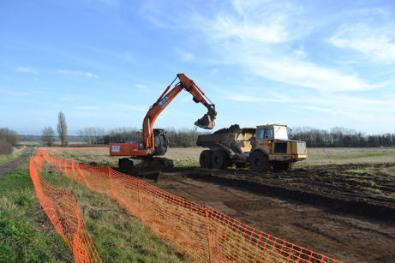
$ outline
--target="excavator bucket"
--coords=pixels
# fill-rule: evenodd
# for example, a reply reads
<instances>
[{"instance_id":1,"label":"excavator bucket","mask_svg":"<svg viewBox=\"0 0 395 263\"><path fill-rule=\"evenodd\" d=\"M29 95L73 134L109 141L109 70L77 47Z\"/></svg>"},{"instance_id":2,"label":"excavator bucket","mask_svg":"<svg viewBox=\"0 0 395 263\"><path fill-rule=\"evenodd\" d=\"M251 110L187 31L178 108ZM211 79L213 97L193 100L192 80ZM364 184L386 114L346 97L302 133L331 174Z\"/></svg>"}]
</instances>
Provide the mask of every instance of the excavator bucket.
<instances>
[{"instance_id":1,"label":"excavator bucket","mask_svg":"<svg viewBox=\"0 0 395 263\"><path fill-rule=\"evenodd\" d=\"M215 125L215 116L212 116L208 113L201 118L196 121L195 124L197 126L200 128L207 129L213 129Z\"/></svg>"}]
</instances>

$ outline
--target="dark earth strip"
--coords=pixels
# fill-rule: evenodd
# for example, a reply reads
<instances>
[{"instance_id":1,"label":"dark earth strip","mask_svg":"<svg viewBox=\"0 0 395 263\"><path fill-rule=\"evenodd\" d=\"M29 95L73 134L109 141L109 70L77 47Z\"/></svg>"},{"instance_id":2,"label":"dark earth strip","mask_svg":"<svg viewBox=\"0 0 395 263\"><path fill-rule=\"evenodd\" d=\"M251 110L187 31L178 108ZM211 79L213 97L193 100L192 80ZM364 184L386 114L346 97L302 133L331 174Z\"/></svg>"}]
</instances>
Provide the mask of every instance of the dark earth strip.
<instances>
[{"instance_id":1,"label":"dark earth strip","mask_svg":"<svg viewBox=\"0 0 395 263\"><path fill-rule=\"evenodd\" d=\"M16 159L6 163L2 165L0 165L0 178L2 177L10 171L16 168L29 157L32 151L29 147L28 149L25 149L23 153Z\"/></svg>"}]
</instances>

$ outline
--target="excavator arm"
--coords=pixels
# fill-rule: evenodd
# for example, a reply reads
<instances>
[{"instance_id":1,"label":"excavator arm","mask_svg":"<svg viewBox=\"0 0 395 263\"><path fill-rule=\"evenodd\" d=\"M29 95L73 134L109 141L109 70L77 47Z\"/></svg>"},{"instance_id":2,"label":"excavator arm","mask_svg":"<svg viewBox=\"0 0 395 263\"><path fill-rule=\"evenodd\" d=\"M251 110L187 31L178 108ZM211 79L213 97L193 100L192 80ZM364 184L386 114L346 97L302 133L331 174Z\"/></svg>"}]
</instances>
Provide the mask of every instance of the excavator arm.
<instances>
[{"instance_id":1,"label":"excavator arm","mask_svg":"<svg viewBox=\"0 0 395 263\"><path fill-rule=\"evenodd\" d=\"M207 108L208 112L201 118L196 121L195 125L201 128L208 129L212 129L215 124L216 113L215 106L205 95L203 91L190 79L185 75L185 74L181 73L173 80L173 82L169 84L165 90L157 100L150 108L147 113L144 119L142 137L143 135L143 144L145 149L149 151L153 151L155 147L153 127L156 120L161 113L173 100L184 88L187 91L193 96L193 100L197 103L201 103ZM174 85L173 85L177 79L180 81Z\"/></svg>"},{"instance_id":2,"label":"excavator arm","mask_svg":"<svg viewBox=\"0 0 395 263\"><path fill-rule=\"evenodd\" d=\"M184 74L180 73L170 84L156 101L149 109L143 121L142 143L114 143L110 145L110 156L124 156L145 158L146 157L157 156L165 154L167 147L167 140L162 130L153 128L156 120L161 113L184 88L188 92L193 96L193 100L197 103L201 103L207 108L208 112L202 118L198 119L195 123L198 127L206 129L213 129L216 115L215 105L208 99L200 88L190 79ZM128 158L123 158L119 160L120 162L120 167L128 166L131 162ZM178 78L179 82L175 82Z\"/></svg>"}]
</instances>

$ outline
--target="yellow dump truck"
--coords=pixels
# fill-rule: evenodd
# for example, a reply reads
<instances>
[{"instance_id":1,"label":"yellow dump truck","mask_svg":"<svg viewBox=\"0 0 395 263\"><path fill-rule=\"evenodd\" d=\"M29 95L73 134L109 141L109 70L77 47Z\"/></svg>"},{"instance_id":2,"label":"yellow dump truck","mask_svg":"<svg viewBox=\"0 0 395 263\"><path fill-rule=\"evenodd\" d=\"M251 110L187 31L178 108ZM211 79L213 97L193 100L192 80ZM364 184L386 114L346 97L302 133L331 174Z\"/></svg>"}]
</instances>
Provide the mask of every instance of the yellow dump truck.
<instances>
[{"instance_id":1,"label":"yellow dump truck","mask_svg":"<svg viewBox=\"0 0 395 263\"><path fill-rule=\"evenodd\" d=\"M199 135L197 141L197 145L208 148L207 150L203 150L200 156L200 166L204 168L223 169L235 165L240 168L249 166L252 171L259 172L271 170L278 171L282 171L290 169L293 163L307 159L307 154L306 143L303 141L289 140L288 135L288 130L287 125L269 124L267 125L261 125L254 128L240 128L239 125L233 125L228 128L218 130L212 134Z\"/></svg>"}]
</instances>

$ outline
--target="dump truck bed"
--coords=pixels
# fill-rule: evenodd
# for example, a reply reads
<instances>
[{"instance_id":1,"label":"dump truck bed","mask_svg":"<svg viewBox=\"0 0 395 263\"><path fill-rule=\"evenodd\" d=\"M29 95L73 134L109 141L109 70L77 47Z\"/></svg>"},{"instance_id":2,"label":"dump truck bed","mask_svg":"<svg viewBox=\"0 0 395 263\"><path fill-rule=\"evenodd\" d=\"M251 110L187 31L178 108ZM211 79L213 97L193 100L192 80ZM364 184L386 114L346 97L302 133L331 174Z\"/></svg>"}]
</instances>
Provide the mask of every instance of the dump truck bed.
<instances>
[{"instance_id":1,"label":"dump truck bed","mask_svg":"<svg viewBox=\"0 0 395 263\"><path fill-rule=\"evenodd\" d=\"M255 135L255 128L241 128L237 125L233 125L229 128L221 129L217 131L212 134L199 135L197 139L197 145L202 147L206 147L215 150L222 149L228 152L232 151L234 153L241 153L250 152L252 148L253 139Z\"/></svg>"}]
</instances>

